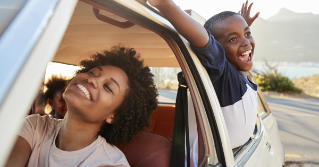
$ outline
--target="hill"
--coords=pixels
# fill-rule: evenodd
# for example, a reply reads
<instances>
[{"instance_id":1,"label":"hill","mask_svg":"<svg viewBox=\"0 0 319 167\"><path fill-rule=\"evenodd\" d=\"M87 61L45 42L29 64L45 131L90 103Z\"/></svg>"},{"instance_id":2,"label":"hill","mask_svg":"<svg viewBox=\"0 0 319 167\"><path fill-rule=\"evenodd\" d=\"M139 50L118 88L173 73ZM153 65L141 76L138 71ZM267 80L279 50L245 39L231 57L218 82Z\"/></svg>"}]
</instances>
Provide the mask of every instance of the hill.
<instances>
[{"instance_id":1,"label":"hill","mask_svg":"<svg viewBox=\"0 0 319 167\"><path fill-rule=\"evenodd\" d=\"M312 75L314 76L303 77L295 79L292 80L295 86L303 90L303 93L311 96L319 98L319 75Z\"/></svg>"},{"instance_id":2,"label":"hill","mask_svg":"<svg viewBox=\"0 0 319 167\"><path fill-rule=\"evenodd\" d=\"M311 13L296 13L284 8L275 15L266 20L261 18L257 18L251 28L254 39L255 37L256 44L255 55L254 60L262 61L266 59L269 61L274 61L279 62L283 61L292 62L309 62L319 63L319 16Z\"/></svg>"}]
</instances>

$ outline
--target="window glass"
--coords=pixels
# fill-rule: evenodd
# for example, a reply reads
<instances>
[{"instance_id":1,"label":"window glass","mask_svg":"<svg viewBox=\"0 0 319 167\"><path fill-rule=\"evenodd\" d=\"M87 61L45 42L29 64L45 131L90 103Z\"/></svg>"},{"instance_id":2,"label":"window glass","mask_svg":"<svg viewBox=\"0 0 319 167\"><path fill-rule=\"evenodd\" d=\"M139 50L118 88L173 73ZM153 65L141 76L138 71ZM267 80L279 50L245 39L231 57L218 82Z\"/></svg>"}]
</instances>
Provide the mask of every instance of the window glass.
<instances>
[{"instance_id":1,"label":"window glass","mask_svg":"<svg viewBox=\"0 0 319 167\"><path fill-rule=\"evenodd\" d=\"M177 74L181 71L181 68L163 67L150 67L151 71L154 75L154 82L158 90L159 97L158 98L159 103L175 103L178 86Z\"/></svg>"},{"instance_id":2,"label":"window glass","mask_svg":"<svg viewBox=\"0 0 319 167\"><path fill-rule=\"evenodd\" d=\"M2 34L9 25L13 20L18 13L20 11L27 0L1 0L0 3L0 37Z\"/></svg>"},{"instance_id":3,"label":"window glass","mask_svg":"<svg viewBox=\"0 0 319 167\"><path fill-rule=\"evenodd\" d=\"M69 79L70 79L74 76L76 71L80 69L80 67L78 66L64 64L60 63L59 63L52 62L48 63L46 71L44 80L45 82L53 75L62 75Z\"/></svg>"}]
</instances>

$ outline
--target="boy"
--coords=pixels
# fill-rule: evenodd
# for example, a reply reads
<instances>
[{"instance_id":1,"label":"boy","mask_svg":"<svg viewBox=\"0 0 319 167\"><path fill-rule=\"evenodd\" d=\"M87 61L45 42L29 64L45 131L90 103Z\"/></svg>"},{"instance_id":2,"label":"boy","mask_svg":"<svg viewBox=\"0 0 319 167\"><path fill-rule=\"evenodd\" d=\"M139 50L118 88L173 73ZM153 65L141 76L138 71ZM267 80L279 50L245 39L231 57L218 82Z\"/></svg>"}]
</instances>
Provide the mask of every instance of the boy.
<instances>
[{"instance_id":1,"label":"boy","mask_svg":"<svg viewBox=\"0 0 319 167\"><path fill-rule=\"evenodd\" d=\"M247 8L247 2L243 6L241 12L243 18L240 14L232 12L223 12L216 15L209 19L203 27L185 13L170 0L149 0L149 3L160 11L166 19L170 21L177 31L187 39L192 46L194 51L207 71L213 84L221 106L228 131L232 149L239 147L249 140L254 130L257 117L257 85L253 84L248 78L246 72L250 70L253 64L252 59L255 46L255 42L251 34L249 27L259 14L258 12L253 18L249 18L250 9L252 4Z\"/></svg>"}]
</instances>

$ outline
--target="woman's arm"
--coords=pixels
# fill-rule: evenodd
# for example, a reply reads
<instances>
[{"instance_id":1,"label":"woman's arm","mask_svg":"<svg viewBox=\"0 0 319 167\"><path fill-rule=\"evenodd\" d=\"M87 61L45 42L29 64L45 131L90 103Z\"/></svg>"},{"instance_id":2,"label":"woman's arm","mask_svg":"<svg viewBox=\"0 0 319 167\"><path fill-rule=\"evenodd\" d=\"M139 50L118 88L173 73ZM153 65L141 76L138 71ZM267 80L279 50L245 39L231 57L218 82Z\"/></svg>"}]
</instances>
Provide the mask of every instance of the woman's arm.
<instances>
[{"instance_id":1,"label":"woman's arm","mask_svg":"<svg viewBox=\"0 0 319 167\"><path fill-rule=\"evenodd\" d=\"M27 163L30 156L31 150L31 148L29 144L23 137L19 136L12 151L7 162L5 167L25 167Z\"/></svg>"}]
</instances>

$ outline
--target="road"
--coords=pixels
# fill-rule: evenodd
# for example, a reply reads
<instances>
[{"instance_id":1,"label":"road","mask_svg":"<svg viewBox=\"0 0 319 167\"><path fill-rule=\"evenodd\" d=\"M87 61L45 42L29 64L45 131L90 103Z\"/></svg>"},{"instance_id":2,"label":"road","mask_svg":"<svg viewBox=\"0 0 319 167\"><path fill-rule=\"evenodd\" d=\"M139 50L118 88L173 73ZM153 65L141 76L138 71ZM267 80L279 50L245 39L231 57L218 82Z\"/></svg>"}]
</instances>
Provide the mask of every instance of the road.
<instances>
[{"instance_id":1,"label":"road","mask_svg":"<svg viewBox=\"0 0 319 167\"><path fill-rule=\"evenodd\" d=\"M315 162L319 167L319 99L313 99L291 98L280 98L266 97L266 100L273 114L277 119L280 136L285 149L285 155L286 161L296 161Z\"/></svg>"},{"instance_id":2,"label":"road","mask_svg":"<svg viewBox=\"0 0 319 167\"><path fill-rule=\"evenodd\" d=\"M319 166L319 99L286 98L265 97L268 104L273 114L277 119L280 136L285 150L285 158L286 162L288 161L299 162L311 162L315 164L309 166ZM174 103L176 98L176 91L163 90L159 90L160 98L159 96L159 101L164 102L169 102Z\"/></svg>"}]
</instances>

